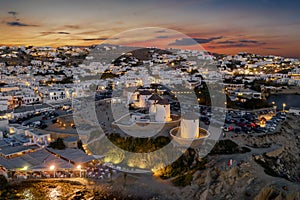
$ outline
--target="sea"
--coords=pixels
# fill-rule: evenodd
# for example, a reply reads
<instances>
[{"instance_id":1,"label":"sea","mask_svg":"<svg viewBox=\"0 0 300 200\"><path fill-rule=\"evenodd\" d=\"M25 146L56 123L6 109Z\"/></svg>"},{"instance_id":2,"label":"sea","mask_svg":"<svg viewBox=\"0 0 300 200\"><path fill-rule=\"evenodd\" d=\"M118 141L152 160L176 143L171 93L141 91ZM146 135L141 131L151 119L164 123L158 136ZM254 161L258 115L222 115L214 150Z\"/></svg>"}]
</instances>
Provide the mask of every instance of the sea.
<instances>
[{"instance_id":1,"label":"sea","mask_svg":"<svg viewBox=\"0 0 300 200\"><path fill-rule=\"evenodd\" d=\"M277 107L277 109L283 109L283 104L287 104L286 105L284 109L288 110L291 107L295 107L300 108L300 94L273 94L268 97L267 101L270 103L274 102Z\"/></svg>"}]
</instances>

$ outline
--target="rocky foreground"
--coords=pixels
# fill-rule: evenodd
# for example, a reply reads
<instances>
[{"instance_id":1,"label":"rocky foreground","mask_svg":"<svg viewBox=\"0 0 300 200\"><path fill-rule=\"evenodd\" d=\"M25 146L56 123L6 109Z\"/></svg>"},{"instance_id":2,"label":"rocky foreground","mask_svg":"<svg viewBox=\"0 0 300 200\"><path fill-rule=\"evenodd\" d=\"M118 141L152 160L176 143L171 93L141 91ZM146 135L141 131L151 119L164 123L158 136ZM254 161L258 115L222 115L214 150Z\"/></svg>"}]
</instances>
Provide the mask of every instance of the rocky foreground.
<instances>
[{"instance_id":1,"label":"rocky foreground","mask_svg":"<svg viewBox=\"0 0 300 200\"><path fill-rule=\"evenodd\" d=\"M41 200L103 200L101 199L112 200L122 199L126 200L133 199L133 200L144 199L142 195L138 196L138 195L125 194L120 191L116 188L112 188L111 183L96 183L88 182L84 179L76 180L43 180L25 181L19 184L12 185L8 188L1 190L0 195L0 199L12 199Z\"/></svg>"},{"instance_id":2,"label":"rocky foreground","mask_svg":"<svg viewBox=\"0 0 300 200\"><path fill-rule=\"evenodd\" d=\"M250 149L250 152L225 155L208 156L209 161L207 165L213 167L194 173L194 178L190 185L182 189L182 196L186 199L268 199L300 199L300 118L295 116L290 115L279 129L279 131L262 135L231 135L227 138L239 145ZM233 159L235 164L231 167L226 166L226 160Z\"/></svg>"}]
</instances>

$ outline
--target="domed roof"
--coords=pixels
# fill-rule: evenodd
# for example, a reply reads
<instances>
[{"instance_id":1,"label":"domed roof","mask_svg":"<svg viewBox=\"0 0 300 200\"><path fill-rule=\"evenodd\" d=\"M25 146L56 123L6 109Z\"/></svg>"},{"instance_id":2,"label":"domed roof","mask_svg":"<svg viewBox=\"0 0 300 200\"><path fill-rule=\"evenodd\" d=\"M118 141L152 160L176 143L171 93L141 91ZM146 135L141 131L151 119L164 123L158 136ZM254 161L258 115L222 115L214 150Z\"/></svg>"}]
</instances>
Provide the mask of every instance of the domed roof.
<instances>
[{"instance_id":1,"label":"domed roof","mask_svg":"<svg viewBox=\"0 0 300 200\"><path fill-rule=\"evenodd\" d=\"M158 94L154 93L148 100L155 100L160 101L162 99Z\"/></svg>"},{"instance_id":2,"label":"domed roof","mask_svg":"<svg viewBox=\"0 0 300 200\"><path fill-rule=\"evenodd\" d=\"M139 95L151 95L152 93L150 91L146 90L138 92L141 94Z\"/></svg>"},{"instance_id":3,"label":"domed roof","mask_svg":"<svg viewBox=\"0 0 300 200\"><path fill-rule=\"evenodd\" d=\"M167 99L160 99L157 103L157 104L162 105L169 105L170 104Z\"/></svg>"}]
</instances>

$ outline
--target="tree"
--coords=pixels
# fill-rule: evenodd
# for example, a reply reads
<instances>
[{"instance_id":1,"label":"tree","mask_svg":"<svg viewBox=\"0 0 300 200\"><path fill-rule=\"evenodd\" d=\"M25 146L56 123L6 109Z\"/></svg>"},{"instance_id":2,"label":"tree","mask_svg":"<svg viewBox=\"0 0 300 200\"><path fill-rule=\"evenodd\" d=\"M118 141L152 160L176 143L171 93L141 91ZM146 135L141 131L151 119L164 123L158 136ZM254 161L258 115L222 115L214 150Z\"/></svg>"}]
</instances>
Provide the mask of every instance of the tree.
<instances>
[{"instance_id":1,"label":"tree","mask_svg":"<svg viewBox=\"0 0 300 200\"><path fill-rule=\"evenodd\" d=\"M53 142L52 141L49 145L50 148L61 150L66 148L65 144L64 143L62 138L57 138L57 140Z\"/></svg>"},{"instance_id":2,"label":"tree","mask_svg":"<svg viewBox=\"0 0 300 200\"><path fill-rule=\"evenodd\" d=\"M3 189L7 186L8 182L5 176L1 174L0 175L0 181L1 185L0 183L0 189Z\"/></svg>"},{"instance_id":3,"label":"tree","mask_svg":"<svg viewBox=\"0 0 300 200\"><path fill-rule=\"evenodd\" d=\"M200 101L199 103L202 105L205 105L210 106L211 104L211 100L209 90L205 82L202 82L202 85L199 87L195 87L194 91L198 99L199 97Z\"/></svg>"},{"instance_id":4,"label":"tree","mask_svg":"<svg viewBox=\"0 0 300 200\"><path fill-rule=\"evenodd\" d=\"M80 139L77 143L77 148L80 149L85 152L84 147L83 149L83 144L81 140Z\"/></svg>"},{"instance_id":5,"label":"tree","mask_svg":"<svg viewBox=\"0 0 300 200\"><path fill-rule=\"evenodd\" d=\"M247 100L244 104L244 108L249 109L255 109L264 108L269 106L267 101L263 99L255 99L251 98L253 99Z\"/></svg>"},{"instance_id":6,"label":"tree","mask_svg":"<svg viewBox=\"0 0 300 200\"><path fill-rule=\"evenodd\" d=\"M196 69L192 69L190 72L191 76L192 75L200 72Z\"/></svg>"}]
</instances>

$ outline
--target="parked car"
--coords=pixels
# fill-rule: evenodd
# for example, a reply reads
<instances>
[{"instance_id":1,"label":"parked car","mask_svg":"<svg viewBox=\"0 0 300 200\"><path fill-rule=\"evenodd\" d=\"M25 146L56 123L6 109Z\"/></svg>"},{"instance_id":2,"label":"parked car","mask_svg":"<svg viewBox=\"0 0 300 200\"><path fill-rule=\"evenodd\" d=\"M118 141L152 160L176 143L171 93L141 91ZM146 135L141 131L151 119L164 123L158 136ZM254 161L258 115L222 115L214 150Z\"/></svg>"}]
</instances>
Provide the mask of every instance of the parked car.
<instances>
[{"instance_id":1,"label":"parked car","mask_svg":"<svg viewBox=\"0 0 300 200\"><path fill-rule=\"evenodd\" d=\"M231 126L224 126L223 129L225 132L233 131L233 127Z\"/></svg>"},{"instance_id":2,"label":"parked car","mask_svg":"<svg viewBox=\"0 0 300 200\"><path fill-rule=\"evenodd\" d=\"M210 125L210 121L208 120L209 121L205 121L204 124L206 125Z\"/></svg>"},{"instance_id":3,"label":"parked car","mask_svg":"<svg viewBox=\"0 0 300 200\"><path fill-rule=\"evenodd\" d=\"M200 121L206 122L204 121L209 121L209 118L205 116L201 116L200 119Z\"/></svg>"},{"instance_id":4,"label":"parked car","mask_svg":"<svg viewBox=\"0 0 300 200\"><path fill-rule=\"evenodd\" d=\"M242 131L248 134L251 133L251 128L249 127L244 126L243 128L242 126Z\"/></svg>"},{"instance_id":5,"label":"parked car","mask_svg":"<svg viewBox=\"0 0 300 200\"><path fill-rule=\"evenodd\" d=\"M47 116L43 116L42 119L43 120L47 120L49 118Z\"/></svg>"},{"instance_id":6,"label":"parked car","mask_svg":"<svg viewBox=\"0 0 300 200\"><path fill-rule=\"evenodd\" d=\"M286 116L282 115L283 116L279 116L279 119L284 120L286 119Z\"/></svg>"},{"instance_id":7,"label":"parked car","mask_svg":"<svg viewBox=\"0 0 300 200\"><path fill-rule=\"evenodd\" d=\"M260 127L259 127L255 129L255 132L261 133L265 133L269 131L268 130L264 128Z\"/></svg>"},{"instance_id":8,"label":"parked car","mask_svg":"<svg viewBox=\"0 0 300 200\"><path fill-rule=\"evenodd\" d=\"M241 128L237 127L234 129L235 134L236 133L239 133L243 130Z\"/></svg>"},{"instance_id":9,"label":"parked car","mask_svg":"<svg viewBox=\"0 0 300 200\"><path fill-rule=\"evenodd\" d=\"M271 131L275 131L277 129L275 127L271 126L267 128L269 129L267 130Z\"/></svg>"}]
</instances>

